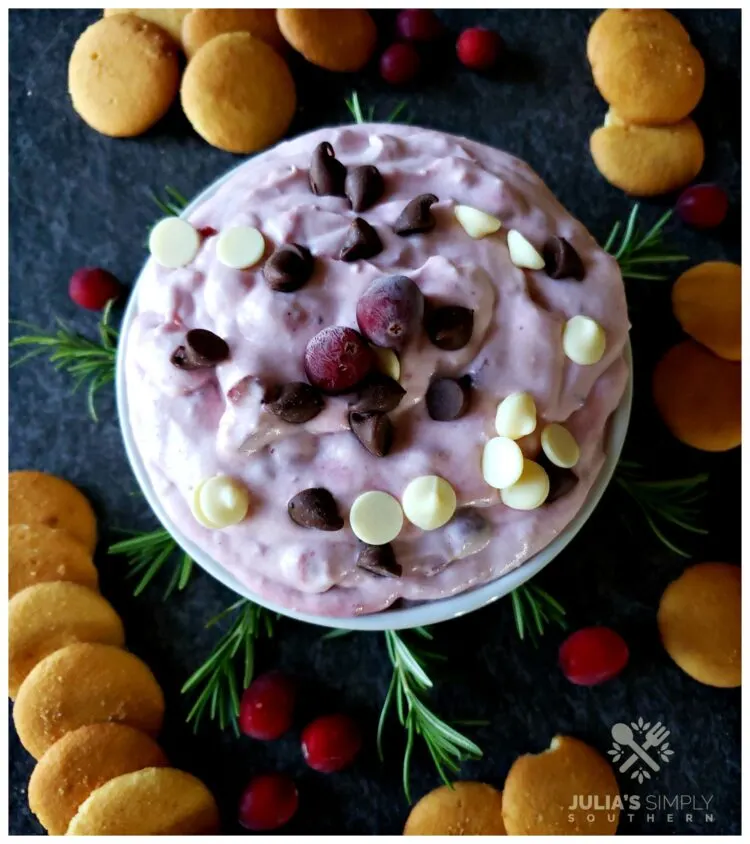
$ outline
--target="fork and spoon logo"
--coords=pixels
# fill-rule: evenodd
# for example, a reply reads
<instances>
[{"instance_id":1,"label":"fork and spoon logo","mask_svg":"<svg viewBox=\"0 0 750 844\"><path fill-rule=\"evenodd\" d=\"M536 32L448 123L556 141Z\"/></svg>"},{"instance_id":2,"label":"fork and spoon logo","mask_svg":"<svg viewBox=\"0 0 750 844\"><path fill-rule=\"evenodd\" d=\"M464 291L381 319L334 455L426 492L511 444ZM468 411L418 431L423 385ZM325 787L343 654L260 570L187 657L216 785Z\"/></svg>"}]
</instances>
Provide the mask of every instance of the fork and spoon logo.
<instances>
[{"instance_id":1,"label":"fork and spoon logo","mask_svg":"<svg viewBox=\"0 0 750 844\"><path fill-rule=\"evenodd\" d=\"M611 727L613 746L608 752L614 763L620 762L619 771L625 773L632 769L631 778L641 783L646 779L650 779L652 774L648 771L659 772L662 763L668 763L674 752L667 740L671 732L659 721L652 724L640 718L629 724L618 722Z\"/></svg>"}]
</instances>

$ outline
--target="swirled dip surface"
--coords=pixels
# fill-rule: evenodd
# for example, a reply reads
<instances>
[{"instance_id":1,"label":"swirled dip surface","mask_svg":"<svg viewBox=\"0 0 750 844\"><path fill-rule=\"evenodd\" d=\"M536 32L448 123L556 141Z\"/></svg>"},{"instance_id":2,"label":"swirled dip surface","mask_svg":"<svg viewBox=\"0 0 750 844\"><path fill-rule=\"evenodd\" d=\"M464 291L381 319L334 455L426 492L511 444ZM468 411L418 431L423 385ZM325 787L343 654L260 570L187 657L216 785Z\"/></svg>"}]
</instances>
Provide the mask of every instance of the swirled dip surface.
<instances>
[{"instance_id":1,"label":"swirled dip surface","mask_svg":"<svg viewBox=\"0 0 750 844\"><path fill-rule=\"evenodd\" d=\"M398 599L422 601L450 596L507 573L551 541L578 512L603 463L606 425L623 394L628 374L622 354L629 327L622 279L616 262L598 246L581 223L572 218L526 164L498 150L454 136L407 126L369 124L323 129L285 143L245 163L187 218L196 227L256 226L264 235L268 251L289 241L305 245L316 258L311 282L295 293L273 292L263 278L262 261L247 271L232 270L216 259L216 235L205 238L193 263L171 271L150 260L137 287L137 310L125 336L127 402L133 434L158 499L179 528L254 593L295 610L341 617L382 610ZM326 325L356 326L355 303L372 279L399 273L412 278L431 302L468 306L474 313L474 331L468 346L451 352L434 347L423 331L399 354L405 398L390 415L396 431L393 449L385 459L369 454L347 427L347 397L327 397L325 410L302 426L284 423L264 408L252 378L271 384L305 380L303 357L307 342ZM579 443L582 455L574 470L579 482L568 493L533 511L510 510L483 478L480 465L483 446L493 435L497 402L515 391L528 391L535 399L540 422L563 421ZM360 546L348 523L350 504L365 490L384 490L399 499L410 480L431 473L447 479L456 491L459 508L452 522L428 533L407 522L392 546L403 571L400 578L380 577L355 566ZM375 164L385 180L385 195L370 209L355 215L345 198L312 194L308 174L313 148L329 141L343 165ZM206 477L227 473L247 485L252 500L245 520L221 531L205 528L194 519L190 504L194 490ZM520 269L509 260L507 230L518 229L539 251L550 236L565 237L583 259L584 281L552 280L545 272ZM335 532L304 529L288 518L287 502L301 490L325 486L335 497L346 526ZM425 408L425 391L435 375L472 376L473 394L469 411L455 422L432 421ZM185 371L169 363L172 353L192 328L210 329L228 342L231 357L214 369ZM606 352L598 364L577 366L563 354L562 333L566 320L580 313L597 321L607 333ZM391 228L407 202L423 192L437 195L434 231L409 237L398 237ZM378 232L384 249L372 259L344 263L338 257L353 217L364 217ZM504 225L497 233L474 241L453 216L456 203L470 205L497 216Z\"/></svg>"}]
</instances>

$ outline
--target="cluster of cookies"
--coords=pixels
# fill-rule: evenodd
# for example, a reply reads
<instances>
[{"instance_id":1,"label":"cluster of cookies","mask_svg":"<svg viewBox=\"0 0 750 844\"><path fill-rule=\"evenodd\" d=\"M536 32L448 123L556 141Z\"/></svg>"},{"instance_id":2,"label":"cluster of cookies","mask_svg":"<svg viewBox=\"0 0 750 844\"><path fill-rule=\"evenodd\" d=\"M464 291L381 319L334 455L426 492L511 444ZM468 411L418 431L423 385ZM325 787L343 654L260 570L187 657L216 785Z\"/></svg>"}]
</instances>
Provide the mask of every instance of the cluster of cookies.
<instances>
[{"instance_id":1,"label":"cluster of cookies","mask_svg":"<svg viewBox=\"0 0 750 844\"><path fill-rule=\"evenodd\" d=\"M21 743L38 762L31 777L28 792L31 809L51 834L87 835L108 834L194 834L218 831L218 812L212 795L196 777L172 768L154 739L161 728L164 714L164 694L147 665L124 649L124 625L110 604L99 594L97 574L92 558L98 532L92 507L81 492L65 480L36 471L15 471L9 476L9 695L15 699L13 717Z\"/></svg>"},{"instance_id":2,"label":"cluster of cookies","mask_svg":"<svg viewBox=\"0 0 750 844\"><path fill-rule=\"evenodd\" d=\"M611 766L598 752L580 740L567 736L555 736L549 749L539 754L526 754L515 760L508 773L502 793L486 783L460 782L438 788L424 796L413 808L405 824L404 835L599 835L615 834L622 805L618 784ZM577 806L576 797L585 794L589 807L596 805L596 811Z\"/></svg>"},{"instance_id":3,"label":"cluster of cookies","mask_svg":"<svg viewBox=\"0 0 750 844\"><path fill-rule=\"evenodd\" d=\"M683 187L697 175L703 165L704 145L700 130L689 116L702 96L705 80L704 62L681 23L668 11L656 9L608 9L596 19L588 35L587 54L596 86L610 107L602 126L594 131L589 142L596 167L609 182L630 194L638 196L658 195Z\"/></svg>"},{"instance_id":4,"label":"cluster of cookies","mask_svg":"<svg viewBox=\"0 0 750 844\"><path fill-rule=\"evenodd\" d=\"M679 323L689 337L669 350L657 365L653 378L653 393L656 406L668 428L679 441L698 449L713 452L730 450L741 444L741 266L730 262L712 261L693 266L679 277L672 290L673 311Z\"/></svg>"},{"instance_id":5,"label":"cluster of cookies","mask_svg":"<svg viewBox=\"0 0 750 844\"><path fill-rule=\"evenodd\" d=\"M103 18L89 26L76 42L69 64L69 91L74 109L95 130L112 137L131 137L143 133L164 116L179 93L183 110L194 128L210 144L233 153L251 153L278 141L288 129L296 108L296 89L284 55L290 45L312 63L332 71L348 72L358 70L370 60L376 45L377 31L371 16L364 10L222 9L105 9ZM188 64L183 74L181 52Z\"/></svg>"}]
</instances>

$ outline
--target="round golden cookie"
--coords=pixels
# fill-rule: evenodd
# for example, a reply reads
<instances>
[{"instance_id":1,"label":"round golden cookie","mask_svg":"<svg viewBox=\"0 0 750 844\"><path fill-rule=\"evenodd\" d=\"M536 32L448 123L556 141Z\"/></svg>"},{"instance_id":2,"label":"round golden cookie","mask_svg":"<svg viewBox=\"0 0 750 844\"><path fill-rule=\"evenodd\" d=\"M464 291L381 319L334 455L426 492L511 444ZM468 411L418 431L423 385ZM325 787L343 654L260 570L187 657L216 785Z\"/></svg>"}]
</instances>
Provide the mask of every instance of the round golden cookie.
<instances>
[{"instance_id":1,"label":"round golden cookie","mask_svg":"<svg viewBox=\"0 0 750 844\"><path fill-rule=\"evenodd\" d=\"M8 608L8 644L9 650L8 675L9 697L14 698L21 683L36 664L49 654L67 645L79 642L95 642L121 647L124 643L124 630L121 620L110 604L98 593L78 584L59 581L40 584L26 588L12 598Z\"/></svg>"},{"instance_id":2,"label":"round golden cookie","mask_svg":"<svg viewBox=\"0 0 750 844\"><path fill-rule=\"evenodd\" d=\"M692 181L701 169L704 159L704 145L701 133L694 121L687 119L673 125L656 127L632 125L623 122L619 110L617 115L609 115L605 120L605 125L595 130L590 139L590 147L595 166L608 182L634 196L652 196L673 191Z\"/></svg>"},{"instance_id":3,"label":"round golden cookie","mask_svg":"<svg viewBox=\"0 0 750 844\"><path fill-rule=\"evenodd\" d=\"M215 37L196 52L184 73L181 89L182 106L194 129L213 146L233 153L250 153L270 145L281 138L291 122L296 106L296 93L293 79L285 62L278 53L265 43L245 32L233 32Z\"/></svg>"},{"instance_id":4,"label":"round golden cookie","mask_svg":"<svg viewBox=\"0 0 750 844\"><path fill-rule=\"evenodd\" d=\"M684 35L666 27L636 25L624 27L617 37L603 40L596 37L590 57L594 81L601 95L627 122L648 125L660 125L678 122L689 115L697 105L703 93L705 82L705 68L700 54Z\"/></svg>"},{"instance_id":5,"label":"round golden cookie","mask_svg":"<svg viewBox=\"0 0 750 844\"><path fill-rule=\"evenodd\" d=\"M96 519L88 499L73 485L61 478L38 471L27 470L9 472L9 524L40 525L63 530L82 543L91 554L95 550L97 536Z\"/></svg>"},{"instance_id":6,"label":"round golden cookie","mask_svg":"<svg viewBox=\"0 0 750 844\"><path fill-rule=\"evenodd\" d=\"M682 274L672 288L672 301L674 314L685 332L719 356L731 361L740 361L742 348L741 317L741 267L734 263L719 261L708 261L693 267Z\"/></svg>"},{"instance_id":7,"label":"round golden cookie","mask_svg":"<svg viewBox=\"0 0 750 844\"><path fill-rule=\"evenodd\" d=\"M682 670L699 682L710 686L726 688L741 686L741 574L739 566L722 563L701 563L690 567L676 580L669 585L662 596L657 616L662 642L668 654Z\"/></svg>"},{"instance_id":8,"label":"round golden cookie","mask_svg":"<svg viewBox=\"0 0 750 844\"><path fill-rule=\"evenodd\" d=\"M286 40L311 63L331 71L352 72L362 69L372 57L377 41L377 29L371 16L364 9L277 9L277 18L280 29Z\"/></svg>"},{"instance_id":9,"label":"round golden cookie","mask_svg":"<svg viewBox=\"0 0 750 844\"><path fill-rule=\"evenodd\" d=\"M89 551L83 544L66 532L39 524L14 524L9 527L8 562L9 599L23 589L43 582L66 581L74 582L94 590L98 590L98 576Z\"/></svg>"},{"instance_id":10,"label":"round golden cookie","mask_svg":"<svg viewBox=\"0 0 750 844\"><path fill-rule=\"evenodd\" d=\"M599 15L591 27L587 40L587 57L591 64L606 57L606 53L626 35L634 30L641 32L642 37L646 35L661 35L670 37L680 43L690 43L690 36L678 19L668 11L660 9L607 9Z\"/></svg>"},{"instance_id":11,"label":"round golden cookie","mask_svg":"<svg viewBox=\"0 0 750 844\"><path fill-rule=\"evenodd\" d=\"M420 799L413 807L406 822L403 835L506 835L502 817L502 793L491 786L480 782L465 781L453 783L452 787L444 785L433 790Z\"/></svg>"},{"instance_id":12,"label":"round golden cookie","mask_svg":"<svg viewBox=\"0 0 750 844\"><path fill-rule=\"evenodd\" d=\"M613 804L619 796L619 788L613 771L606 759L586 743L568 736L555 736L548 750L536 755L527 754L516 759L508 773L503 792L503 818L508 835L615 835L619 818L619 808ZM613 807L608 810L571 809L578 795L590 796L602 806Z\"/></svg>"},{"instance_id":13,"label":"round golden cookie","mask_svg":"<svg viewBox=\"0 0 750 844\"><path fill-rule=\"evenodd\" d=\"M103 13L105 17L121 14L129 14L150 22L158 26L168 33L177 44L181 44L181 36L183 20L190 13L191 9L104 9Z\"/></svg>"},{"instance_id":14,"label":"round golden cookie","mask_svg":"<svg viewBox=\"0 0 750 844\"><path fill-rule=\"evenodd\" d=\"M204 784L192 775L172 768L148 768L116 777L93 791L81 805L69 825L67 835L195 835L216 833L219 829L219 815L215 800Z\"/></svg>"},{"instance_id":15,"label":"round golden cookie","mask_svg":"<svg viewBox=\"0 0 750 844\"><path fill-rule=\"evenodd\" d=\"M64 835L70 822L81 804L95 789L118 776L145 768L168 766L167 757L153 739L141 732L123 724L104 723L84 726L65 735L45 752L32 772L28 787L29 807L50 835Z\"/></svg>"},{"instance_id":16,"label":"round golden cookie","mask_svg":"<svg viewBox=\"0 0 750 844\"><path fill-rule=\"evenodd\" d=\"M118 14L102 18L87 28L76 42L69 61L68 87L74 109L87 124L100 133L114 137L131 137L143 133L161 118L169 108L179 88L180 71L177 47L171 38L158 26L133 15Z\"/></svg>"},{"instance_id":17,"label":"round golden cookie","mask_svg":"<svg viewBox=\"0 0 750 844\"><path fill-rule=\"evenodd\" d=\"M280 52L287 46L278 26L275 9L243 8L245 9L194 9L185 18L182 25L182 35L183 45L188 58L192 57L199 48L216 36L226 33L240 31L247 32Z\"/></svg>"},{"instance_id":18,"label":"round golden cookie","mask_svg":"<svg viewBox=\"0 0 750 844\"><path fill-rule=\"evenodd\" d=\"M32 669L19 688L13 711L14 722L21 742L31 755L38 759L55 742L67 733L85 725L113 721L127 724L155 737L162 725L164 710L163 693L149 668L133 654L111 645L80 643L67 646L47 656Z\"/></svg>"},{"instance_id":19,"label":"round golden cookie","mask_svg":"<svg viewBox=\"0 0 750 844\"><path fill-rule=\"evenodd\" d=\"M686 340L671 348L658 363L654 372L652 386L655 404L663 420L673 435L683 443L704 451L719 452L731 449L741 444L741 364L721 359L693 340Z\"/></svg>"}]
</instances>

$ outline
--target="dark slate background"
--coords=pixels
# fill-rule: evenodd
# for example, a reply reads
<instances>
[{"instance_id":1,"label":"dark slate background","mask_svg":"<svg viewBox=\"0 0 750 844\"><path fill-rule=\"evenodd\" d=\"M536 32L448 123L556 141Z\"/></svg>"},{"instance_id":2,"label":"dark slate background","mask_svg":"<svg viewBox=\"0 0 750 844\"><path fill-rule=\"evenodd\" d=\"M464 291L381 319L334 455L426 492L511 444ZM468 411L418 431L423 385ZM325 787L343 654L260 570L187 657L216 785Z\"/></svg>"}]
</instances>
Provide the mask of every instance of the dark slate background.
<instances>
[{"instance_id":1,"label":"dark slate background","mask_svg":"<svg viewBox=\"0 0 750 844\"><path fill-rule=\"evenodd\" d=\"M536 581L562 600L572 629L603 622L622 632L631 647L631 662L619 678L593 690L569 685L555 665L562 632L551 629L538 649L518 640L508 600L436 630L439 646L451 657L433 695L433 704L445 717L489 719L491 725L468 730L486 752L482 761L465 765L461 775L501 785L515 756L544 749L556 732L576 734L606 752L612 723L638 718L663 721L672 732L673 761L643 787L622 780L623 793L711 796L714 821L640 812L620 824L629 833L740 833L740 693L697 685L673 665L659 645L654 613L662 590L682 569L685 561L664 550L613 489L582 533ZM302 803L288 833L399 833L408 810L400 786L401 735L395 727L388 732L386 765L382 768L372 747L378 712L390 674L382 636L368 633L322 643L316 630L288 620L279 624L276 639L258 649L258 668L280 667L298 676L304 690L295 731L278 743L260 744L206 727L195 738L183 722L187 709L178 687L210 650L216 633L202 629L204 622L234 598L200 571L183 594L163 604L157 587L135 599L121 563L99 555L104 592L124 618L130 647L147 661L166 690L169 710L162 741L174 763L202 777L221 801L227 833L237 832L234 806L250 775L274 769L297 777ZM66 90L67 60L77 36L98 14L93 11L12 11L10 17L10 315L49 327L58 315L85 333L95 330L96 316L78 310L67 297L67 279L80 265L103 265L128 282L142 265L147 228L160 215L145 192L170 183L191 197L236 163L238 158L209 146L193 133L178 108L147 135L133 140L113 140L94 133L72 112ZM492 79L472 74L455 65L450 46L418 86L401 94L388 88L373 69L353 77L330 74L294 61L300 104L290 135L349 119L343 101L353 88L383 117L404 96L413 122L469 136L518 154L535 168L570 210L602 238L632 203L597 174L587 150L588 138L607 110L593 86L585 58L585 39L594 11L480 11L440 12L453 31L480 23L500 30L508 45L507 63ZM138 495L123 452L111 392L102 391L99 425L88 420L82 395L70 395L70 379L40 362L11 370L10 465L59 473L82 487L97 505L103 531L116 527L151 529L156 522ZM711 532L705 540L684 538L696 559L740 561L740 454L698 454L674 442L652 412L648 378L657 356L680 336L669 306L669 283L629 282L636 363L636 408L627 450L658 479L707 470L712 474L704 519ZM672 224L669 238L695 260L740 259L740 12L711 10L679 13L706 60L708 84L696 117L706 137L707 157L703 177L723 183L733 200L732 214L718 232L696 233ZM310 717L340 707L360 718L367 737L367 748L351 771L326 777L306 769L299 752L299 730ZM10 831L21 835L42 832L27 808L26 784L33 765L10 728ZM439 782L421 749L414 757L414 793L420 796ZM665 198L644 208L649 223L671 199ZM387 39L392 16L381 13L382 32Z\"/></svg>"}]
</instances>

